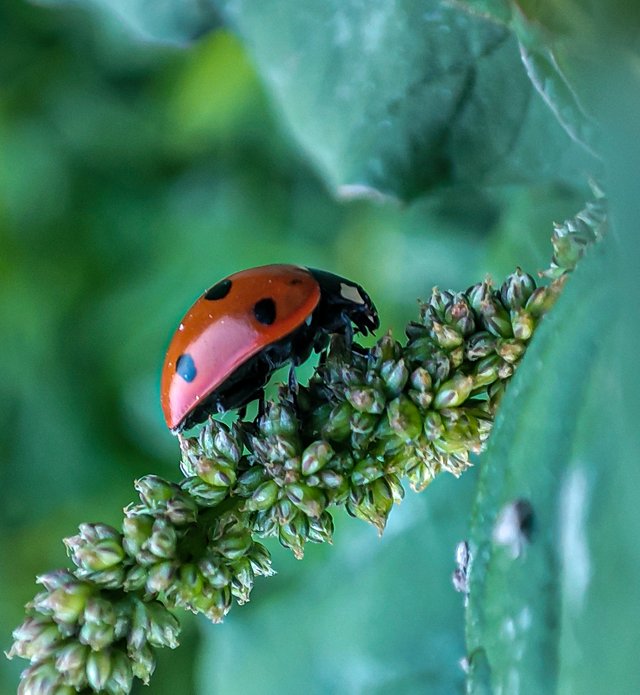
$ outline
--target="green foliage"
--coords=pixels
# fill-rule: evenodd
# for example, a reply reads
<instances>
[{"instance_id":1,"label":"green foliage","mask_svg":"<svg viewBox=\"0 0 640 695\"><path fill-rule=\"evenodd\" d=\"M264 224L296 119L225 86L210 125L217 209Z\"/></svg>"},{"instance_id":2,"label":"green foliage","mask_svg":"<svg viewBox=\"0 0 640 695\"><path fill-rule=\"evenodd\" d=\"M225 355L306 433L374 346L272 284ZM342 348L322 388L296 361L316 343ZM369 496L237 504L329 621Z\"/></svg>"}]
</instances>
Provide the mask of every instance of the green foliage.
<instances>
[{"instance_id":1,"label":"green foliage","mask_svg":"<svg viewBox=\"0 0 640 695\"><path fill-rule=\"evenodd\" d=\"M241 267L280 260L327 267L363 282L382 310L383 324L400 330L433 286L466 288L489 272L500 278L517 264L532 271L544 266L551 226L582 207L587 177L599 176L612 203L615 243L587 260L529 352L502 409L490 456L484 456L473 520L467 634L473 692L491 683L582 692L636 690L634 616L637 580L635 477L638 405L635 373L637 284L638 148L637 6L619 1L508 2L481 0L380 3L174 2L26 3L10 0L0 6L0 319L5 327L0 352L0 409L7 422L0 432L0 552L12 561L0 563L0 618L7 643L37 573L65 562L58 539L87 518L117 524L133 478L152 472L175 478L175 441L164 431L157 399L158 370L168 335L189 300L217 279ZM424 497L406 504L381 543L342 521L334 553L322 546L294 568L272 544L269 548L282 572L222 628L187 631L181 650L162 657L153 693L230 692L360 690L371 692L453 692L463 681L456 660L464 654L461 603L448 584L455 541L464 537L475 472L438 481ZM86 526L68 545L88 581L118 582L119 545L109 536L85 545L98 526ZM98 644L117 627L95 601L79 616L87 641ZM155 518L140 556L170 563L174 536ZM390 406L387 421L404 434L415 432L415 412L400 399ZM229 468L203 468L200 501L231 481ZM351 408L380 407L360 386L343 391ZM20 666L0 663L0 691L13 692ZM514 528L525 499L533 511L530 540ZM318 500L301 486L290 492L302 511L317 509ZM309 450L300 473L318 477L325 457ZM106 665L93 655L88 673L98 687L106 677ZM373 471L365 459L353 480L366 485ZM562 235L555 237L558 262L580 249L562 247ZM441 400L465 391L459 380L438 394ZM383 372L391 385L404 378L397 365ZM401 209L376 192L414 201ZM441 329L436 336L455 351L455 336ZM273 485L254 500L257 507L271 501ZM136 667L143 676L148 663L142 652ZM121 683L130 677L118 656ZM224 20L238 35L216 30ZM72 671L76 652L60 663ZM500 358L517 356L508 342ZM152 587L166 578L160 566ZM497 311L493 328L506 325Z\"/></svg>"},{"instance_id":2,"label":"green foliage","mask_svg":"<svg viewBox=\"0 0 640 695\"><path fill-rule=\"evenodd\" d=\"M409 200L437 186L460 183L489 184L552 181L575 181L580 170L595 163L568 137L541 99L535 98L535 88L521 68L517 45L509 30L436 0L383 3L374 7L354 1L307 2L294 13L286 0L256 3L219 1L221 11L248 44L259 70L296 138L315 162L332 187L348 196L362 187Z\"/></svg>"}]
</instances>

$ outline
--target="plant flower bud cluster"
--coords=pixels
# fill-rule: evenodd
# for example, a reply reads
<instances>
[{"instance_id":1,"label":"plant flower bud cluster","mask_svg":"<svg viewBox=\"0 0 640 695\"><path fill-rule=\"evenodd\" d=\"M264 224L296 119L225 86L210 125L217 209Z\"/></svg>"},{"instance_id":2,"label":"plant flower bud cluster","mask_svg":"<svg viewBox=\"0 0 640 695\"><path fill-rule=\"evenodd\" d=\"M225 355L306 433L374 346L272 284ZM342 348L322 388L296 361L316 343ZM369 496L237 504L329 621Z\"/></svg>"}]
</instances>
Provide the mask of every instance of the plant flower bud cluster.
<instances>
[{"instance_id":1,"label":"plant flower bud cluster","mask_svg":"<svg viewBox=\"0 0 640 695\"><path fill-rule=\"evenodd\" d=\"M180 439L182 479L175 484L151 474L135 482L140 501L125 508L121 528L100 524L81 524L78 534L65 540L74 569L51 572L37 579L43 588L27 606L27 620L13 632L14 642L7 656L27 658L32 664L23 672L19 693L26 695L62 694L80 692L129 693L135 677L147 684L155 666L154 649L178 645L179 624L172 611L181 607L219 623L235 602L248 602L255 577L272 575L270 555L259 539L272 535L301 559L306 542L331 542L333 531L332 510L339 507L383 531L393 505L403 499L405 479L414 490L423 490L440 471L460 475L486 444L503 391L523 357L538 323L558 298L565 280L588 245L602 237L607 222L601 200L554 230L552 267L542 274L552 280L539 288L532 276L517 269L498 287L487 279L460 293L435 289L420 307L419 318L408 325L404 342L385 334L370 349L336 338L324 353L310 383L293 394L284 385L275 401L267 402L253 422L238 420L230 427L211 418L194 437Z\"/></svg>"}]
</instances>

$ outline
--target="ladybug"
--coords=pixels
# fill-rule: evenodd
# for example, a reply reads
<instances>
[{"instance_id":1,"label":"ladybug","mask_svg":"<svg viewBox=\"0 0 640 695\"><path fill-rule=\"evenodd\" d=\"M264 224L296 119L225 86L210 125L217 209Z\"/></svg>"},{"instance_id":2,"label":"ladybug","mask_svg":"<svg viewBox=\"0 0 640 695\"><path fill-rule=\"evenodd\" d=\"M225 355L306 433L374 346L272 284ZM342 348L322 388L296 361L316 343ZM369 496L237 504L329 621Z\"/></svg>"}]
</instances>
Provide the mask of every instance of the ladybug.
<instances>
[{"instance_id":1,"label":"ladybug","mask_svg":"<svg viewBox=\"0 0 640 695\"><path fill-rule=\"evenodd\" d=\"M291 362L290 383L296 383L293 368L306 360L313 349L319 351L327 345L330 333L342 333L350 344L354 331L366 335L379 327L377 311L369 296L358 284L328 272L294 265L276 264L244 270L231 275L211 287L196 301L183 318L169 345L162 372L161 385L161 403L167 426L176 434L205 420L210 413L240 408L262 395L263 389L274 370Z\"/></svg>"}]
</instances>

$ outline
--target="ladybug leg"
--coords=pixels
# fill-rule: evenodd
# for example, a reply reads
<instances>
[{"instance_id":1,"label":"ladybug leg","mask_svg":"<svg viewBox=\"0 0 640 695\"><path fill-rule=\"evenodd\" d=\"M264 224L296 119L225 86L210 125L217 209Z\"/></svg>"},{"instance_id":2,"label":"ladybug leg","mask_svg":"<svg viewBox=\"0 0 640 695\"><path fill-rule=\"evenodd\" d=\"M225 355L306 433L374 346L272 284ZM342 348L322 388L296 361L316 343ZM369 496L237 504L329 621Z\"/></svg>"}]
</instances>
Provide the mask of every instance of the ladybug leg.
<instances>
[{"instance_id":1,"label":"ladybug leg","mask_svg":"<svg viewBox=\"0 0 640 695\"><path fill-rule=\"evenodd\" d=\"M341 316L343 322L344 328L344 332L345 344L348 352L350 352L352 348L354 333L353 328L350 317L346 313L342 313Z\"/></svg>"},{"instance_id":2,"label":"ladybug leg","mask_svg":"<svg viewBox=\"0 0 640 695\"><path fill-rule=\"evenodd\" d=\"M289 390L294 397L298 395L299 385L295 371L295 365L292 360L290 367L288 378L288 384Z\"/></svg>"},{"instance_id":3,"label":"ladybug leg","mask_svg":"<svg viewBox=\"0 0 640 695\"><path fill-rule=\"evenodd\" d=\"M261 419L265 413L265 392L263 387L256 394L257 403L258 403L257 415L257 419Z\"/></svg>"},{"instance_id":4,"label":"ladybug leg","mask_svg":"<svg viewBox=\"0 0 640 695\"><path fill-rule=\"evenodd\" d=\"M246 416L247 409L247 405L245 402L245 404L241 406L238 410L238 420L244 420Z\"/></svg>"},{"instance_id":5,"label":"ladybug leg","mask_svg":"<svg viewBox=\"0 0 640 695\"><path fill-rule=\"evenodd\" d=\"M296 362L292 361L290 367L288 379L288 384L289 396L291 400L293 406L296 411L298 410L298 397L299 385L295 371L295 363Z\"/></svg>"}]
</instances>

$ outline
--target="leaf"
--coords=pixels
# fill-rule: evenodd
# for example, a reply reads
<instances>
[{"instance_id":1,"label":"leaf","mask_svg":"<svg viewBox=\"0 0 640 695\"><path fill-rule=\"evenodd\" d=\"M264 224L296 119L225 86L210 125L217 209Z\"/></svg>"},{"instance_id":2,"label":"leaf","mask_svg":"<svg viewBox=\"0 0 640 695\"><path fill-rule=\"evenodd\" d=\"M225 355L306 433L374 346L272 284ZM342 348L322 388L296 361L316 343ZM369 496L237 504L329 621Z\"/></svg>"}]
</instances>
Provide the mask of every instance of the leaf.
<instances>
[{"instance_id":1,"label":"leaf","mask_svg":"<svg viewBox=\"0 0 640 695\"><path fill-rule=\"evenodd\" d=\"M195 39L220 24L218 18L210 4L199 0L139 0L90 0L86 2L79 0L38 0L38 5L57 6L77 5L85 7L89 6L101 11L106 10L114 14L134 33L144 40L152 40L169 43L184 44Z\"/></svg>"},{"instance_id":2,"label":"leaf","mask_svg":"<svg viewBox=\"0 0 640 695\"><path fill-rule=\"evenodd\" d=\"M622 383L628 382L633 393L638 381L624 357L630 334L624 340L619 308L625 307L614 242L610 237L606 249L599 248L582 262L557 304L539 330L522 367L514 379L503 402L488 451L482 462L471 533L470 600L467 613L467 638L470 662L469 692L631 692L640 690L640 664L635 657L636 640L628 630L640 620L640 594L637 581L640 558L633 548L640 523L640 509L636 500L640 482L640 469L637 464L638 437L629 426L638 417L637 398L623 399ZM517 500L527 500L533 512L531 539L519 548L498 543L497 526L504 532L503 510ZM627 320L637 345L637 326ZM630 252L637 259L637 245Z\"/></svg>"},{"instance_id":3,"label":"leaf","mask_svg":"<svg viewBox=\"0 0 640 695\"><path fill-rule=\"evenodd\" d=\"M557 180L576 182L593 163L581 148L569 138L537 94L521 65L516 39L503 27L436 0L405 0L372 4L349 0L291 4L283 0L254 3L243 0L217 0L222 13L243 38L283 118L331 186L346 196L374 190L409 200L438 185L461 183L487 184Z\"/></svg>"}]
</instances>

